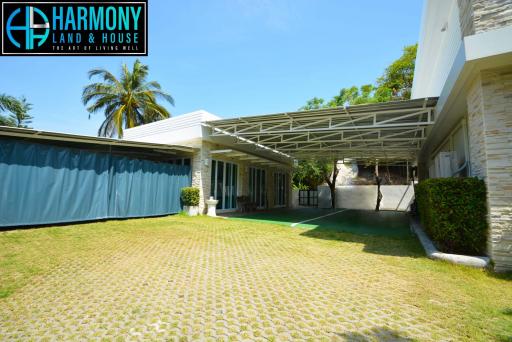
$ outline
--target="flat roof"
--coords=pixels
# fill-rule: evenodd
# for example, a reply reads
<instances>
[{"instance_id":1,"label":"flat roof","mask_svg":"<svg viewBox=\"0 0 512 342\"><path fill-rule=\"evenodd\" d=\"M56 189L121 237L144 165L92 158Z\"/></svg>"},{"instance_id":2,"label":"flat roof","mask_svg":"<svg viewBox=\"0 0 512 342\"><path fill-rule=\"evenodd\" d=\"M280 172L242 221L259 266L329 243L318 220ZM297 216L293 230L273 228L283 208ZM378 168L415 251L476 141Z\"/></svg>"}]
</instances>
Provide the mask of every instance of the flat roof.
<instances>
[{"instance_id":1,"label":"flat roof","mask_svg":"<svg viewBox=\"0 0 512 342\"><path fill-rule=\"evenodd\" d=\"M30 129L0 126L0 137L6 137L37 140L49 142L66 142L85 145L86 146L97 146L101 145L113 147L128 148L135 148L145 150L149 150L153 152L173 154L180 153L192 153L194 148L178 145L172 145L133 141L102 137L88 136L64 133L46 131Z\"/></svg>"},{"instance_id":2,"label":"flat roof","mask_svg":"<svg viewBox=\"0 0 512 342\"><path fill-rule=\"evenodd\" d=\"M315 110L290 112L243 117L205 122L204 125L210 127L212 136L231 136L239 144L256 144L299 159L304 159L313 157L348 158L367 161L376 160L415 160L423 142L428 134L428 127L434 124L437 98L418 99L319 109Z\"/></svg>"}]
</instances>

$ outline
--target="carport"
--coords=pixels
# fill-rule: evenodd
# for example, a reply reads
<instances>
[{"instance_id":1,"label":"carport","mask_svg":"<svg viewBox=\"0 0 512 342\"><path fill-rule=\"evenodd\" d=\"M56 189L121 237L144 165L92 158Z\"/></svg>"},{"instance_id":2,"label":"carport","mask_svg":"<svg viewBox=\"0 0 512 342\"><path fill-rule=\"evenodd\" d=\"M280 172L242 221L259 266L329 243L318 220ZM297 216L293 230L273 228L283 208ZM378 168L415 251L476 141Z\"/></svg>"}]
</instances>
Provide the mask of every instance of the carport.
<instances>
[{"instance_id":1,"label":"carport","mask_svg":"<svg viewBox=\"0 0 512 342\"><path fill-rule=\"evenodd\" d=\"M210 121L203 124L210 127L212 136L229 136L238 144L252 144L262 149L269 149L297 160L315 156L341 159L348 158L366 163L385 162L415 162L422 145L435 121L435 113L434 108L437 102L437 97L410 100L329 108L314 110L242 117L222 120Z\"/></svg>"},{"instance_id":2,"label":"carport","mask_svg":"<svg viewBox=\"0 0 512 342\"><path fill-rule=\"evenodd\" d=\"M411 100L350 106L243 117L205 122L205 126L210 127L212 136L231 137L233 144L254 145L259 149L271 150L294 160L308 159L313 157L334 160L349 160L368 165L385 165L400 165L407 169L407 179L409 179L409 167L417 164L417 156L435 121L435 108L438 98L423 98ZM346 212L342 213L324 214L317 212L308 213L307 224L318 224L324 221L340 220L341 217L350 216L354 218L351 222L361 226L365 215ZM282 221L290 225L283 210L254 217L259 220ZM413 191L410 182L403 186L405 190L395 211L399 209L405 195L412 196ZM296 211L287 214L295 219L300 213ZM373 193L369 195L373 202L376 197ZM338 208L352 208L349 206L338 206ZM360 193L369 190L361 188ZM355 189L347 197L353 196ZM382 222L383 217L375 218Z\"/></svg>"}]
</instances>

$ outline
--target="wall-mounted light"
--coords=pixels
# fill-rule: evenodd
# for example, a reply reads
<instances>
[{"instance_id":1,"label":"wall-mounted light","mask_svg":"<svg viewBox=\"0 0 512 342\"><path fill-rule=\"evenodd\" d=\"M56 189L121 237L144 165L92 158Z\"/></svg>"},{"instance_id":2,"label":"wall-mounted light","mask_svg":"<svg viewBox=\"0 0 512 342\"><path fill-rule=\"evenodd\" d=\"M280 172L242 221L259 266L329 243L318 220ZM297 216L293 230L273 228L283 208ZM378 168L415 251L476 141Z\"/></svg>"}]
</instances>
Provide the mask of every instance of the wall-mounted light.
<instances>
[{"instance_id":1,"label":"wall-mounted light","mask_svg":"<svg viewBox=\"0 0 512 342\"><path fill-rule=\"evenodd\" d=\"M441 32L445 32L447 30L448 26L448 22L445 22L442 27L441 30Z\"/></svg>"}]
</instances>

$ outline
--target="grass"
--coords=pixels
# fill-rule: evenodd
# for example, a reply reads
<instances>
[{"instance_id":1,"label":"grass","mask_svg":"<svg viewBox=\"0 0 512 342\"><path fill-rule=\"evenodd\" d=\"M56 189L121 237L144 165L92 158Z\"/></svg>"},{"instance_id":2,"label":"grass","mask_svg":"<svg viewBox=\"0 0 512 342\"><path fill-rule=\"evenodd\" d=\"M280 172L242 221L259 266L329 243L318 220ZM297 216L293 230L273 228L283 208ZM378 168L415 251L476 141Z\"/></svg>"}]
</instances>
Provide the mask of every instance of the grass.
<instances>
[{"instance_id":1,"label":"grass","mask_svg":"<svg viewBox=\"0 0 512 342\"><path fill-rule=\"evenodd\" d=\"M325 229L292 229L277 224L176 215L170 217L103 222L0 232L0 339L22 339L57 336L67 339L88 337L112 339L119 335L153 339L173 336L195 338L229 339L237 335L274 340L297 338L323 338L421 340L447 340L511 341L512 337L512 277L426 259L415 238L394 238L378 236L364 236ZM56 314L60 318L44 319Z\"/></svg>"}]
</instances>

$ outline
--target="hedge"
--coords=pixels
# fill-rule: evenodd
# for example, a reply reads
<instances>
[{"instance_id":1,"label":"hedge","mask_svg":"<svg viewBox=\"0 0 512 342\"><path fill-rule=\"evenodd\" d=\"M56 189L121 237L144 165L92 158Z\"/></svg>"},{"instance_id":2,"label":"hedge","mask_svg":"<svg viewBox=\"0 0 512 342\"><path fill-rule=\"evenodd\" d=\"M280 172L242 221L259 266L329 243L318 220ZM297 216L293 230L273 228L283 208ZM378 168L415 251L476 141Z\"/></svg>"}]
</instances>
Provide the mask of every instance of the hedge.
<instances>
[{"instance_id":1,"label":"hedge","mask_svg":"<svg viewBox=\"0 0 512 342\"><path fill-rule=\"evenodd\" d=\"M452 253L471 255L485 255L488 228L487 219L486 190L485 183L481 180L474 178L438 178L425 180L415 186L415 195L421 222L427 233L441 251Z\"/></svg>"},{"instance_id":2,"label":"hedge","mask_svg":"<svg viewBox=\"0 0 512 342\"><path fill-rule=\"evenodd\" d=\"M181 189L181 198L183 205L188 206L197 206L199 205L200 197L199 189L198 188L190 187L185 187Z\"/></svg>"}]
</instances>

